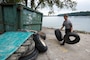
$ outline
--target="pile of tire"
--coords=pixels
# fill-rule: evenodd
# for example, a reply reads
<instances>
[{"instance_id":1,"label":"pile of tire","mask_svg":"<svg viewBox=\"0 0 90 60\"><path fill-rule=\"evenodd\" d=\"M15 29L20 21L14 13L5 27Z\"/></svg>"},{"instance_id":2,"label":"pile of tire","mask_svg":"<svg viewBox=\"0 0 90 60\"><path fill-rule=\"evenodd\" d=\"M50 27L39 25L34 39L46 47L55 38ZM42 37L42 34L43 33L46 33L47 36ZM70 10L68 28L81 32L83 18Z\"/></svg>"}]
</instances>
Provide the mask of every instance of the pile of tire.
<instances>
[{"instance_id":1,"label":"pile of tire","mask_svg":"<svg viewBox=\"0 0 90 60\"><path fill-rule=\"evenodd\" d=\"M9 60L36 60L37 56L38 56L39 52L46 52L48 48L45 42L44 42L46 39L46 34L42 32L36 33L38 32L34 32L34 34L27 39L16 52L14 52L11 56L6 59ZM30 32L30 30L20 30L18 31L26 32Z\"/></svg>"},{"instance_id":2,"label":"pile of tire","mask_svg":"<svg viewBox=\"0 0 90 60\"><path fill-rule=\"evenodd\" d=\"M37 57L39 53L39 52L35 47L35 43L33 39L33 36L31 36L23 43L25 44L22 44L20 48L15 52L8 58L6 59L9 60L35 60Z\"/></svg>"},{"instance_id":3,"label":"pile of tire","mask_svg":"<svg viewBox=\"0 0 90 60\"><path fill-rule=\"evenodd\" d=\"M62 39L62 34L60 30L58 29L55 30L55 35L58 41L62 41L64 39L66 43L71 44L75 44L79 42L80 41L80 37L77 33L73 32L71 32L66 35L65 34L63 38ZM76 38L73 40L72 40L68 37L72 37L71 36Z\"/></svg>"},{"instance_id":4,"label":"pile of tire","mask_svg":"<svg viewBox=\"0 0 90 60\"><path fill-rule=\"evenodd\" d=\"M35 48L40 52L46 52L48 48L45 42L46 38L46 34L45 33L40 31L41 32L39 32L32 30L27 30L27 32L31 31L34 32L33 37L33 39L35 43Z\"/></svg>"}]
</instances>

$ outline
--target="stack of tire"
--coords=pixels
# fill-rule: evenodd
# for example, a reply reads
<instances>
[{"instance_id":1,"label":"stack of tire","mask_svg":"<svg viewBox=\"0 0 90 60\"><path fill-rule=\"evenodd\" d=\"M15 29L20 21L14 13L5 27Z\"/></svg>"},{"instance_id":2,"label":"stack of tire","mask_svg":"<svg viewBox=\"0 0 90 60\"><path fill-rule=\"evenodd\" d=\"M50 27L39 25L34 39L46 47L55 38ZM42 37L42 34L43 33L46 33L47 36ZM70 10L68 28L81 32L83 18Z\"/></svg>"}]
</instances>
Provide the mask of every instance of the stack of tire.
<instances>
[{"instance_id":1,"label":"stack of tire","mask_svg":"<svg viewBox=\"0 0 90 60\"><path fill-rule=\"evenodd\" d=\"M55 35L58 41L62 41L64 39L66 43L71 44L75 44L79 42L80 41L80 37L77 33L73 32L71 32L66 35L65 34L63 38L62 35L62 34L60 30L58 29L55 30ZM71 36L76 38L74 40L70 40L69 36L70 38Z\"/></svg>"},{"instance_id":2,"label":"stack of tire","mask_svg":"<svg viewBox=\"0 0 90 60\"><path fill-rule=\"evenodd\" d=\"M9 60L36 60L37 56L38 56L39 52L46 52L47 50L47 46L44 41L46 39L46 35L44 34L36 33L34 34L27 39L24 43L25 44L22 44L20 48L8 58L6 59Z\"/></svg>"},{"instance_id":3,"label":"stack of tire","mask_svg":"<svg viewBox=\"0 0 90 60\"><path fill-rule=\"evenodd\" d=\"M18 31L29 32L34 32L33 37L33 39L35 43L35 48L40 52L46 52L48 48L45 42L44 42L46 39L46 34L45 33L40 31L41 32L38 32L34 30L27 30L23 29Z\"/></svg>"},{"instance_id":4,"label":"stack of tire","mask_svg":"<svg viewBox=\"0 0 90 60\"><path fill-rule=\"evenodd\" d=\"M21 47L8 58L6 59L9 60L30 60L28 59L32 60L35 60L37 57L39 52L38 51L35 47L35 43L33 39L33 36L30 36L21 46Z\"/></svg>"}]
</instances>

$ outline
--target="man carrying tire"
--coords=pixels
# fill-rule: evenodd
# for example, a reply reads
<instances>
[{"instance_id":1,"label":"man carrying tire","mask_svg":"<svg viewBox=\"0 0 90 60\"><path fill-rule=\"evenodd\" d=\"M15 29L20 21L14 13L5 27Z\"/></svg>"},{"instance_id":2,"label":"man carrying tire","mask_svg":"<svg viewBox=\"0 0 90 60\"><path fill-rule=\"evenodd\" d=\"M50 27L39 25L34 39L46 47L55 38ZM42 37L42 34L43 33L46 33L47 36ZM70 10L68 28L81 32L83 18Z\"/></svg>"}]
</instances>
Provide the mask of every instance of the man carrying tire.
<instances>
[{"instance_id":1,"label":"man carrying tire","mask_svg":"<svg viewBox=\"0 0 90 60\"><path fill-rule=\"evenodd\" d=\"M65 35L66 35L72 31L72 24L70 20L68 20L68 15L66 13L64 16L64 20L66 21L64 21L60 30L62 30L65 26ZM63 45L65 44L65 40L62 40L64 41L60 44Z\"/></svg>"}]
</instances>

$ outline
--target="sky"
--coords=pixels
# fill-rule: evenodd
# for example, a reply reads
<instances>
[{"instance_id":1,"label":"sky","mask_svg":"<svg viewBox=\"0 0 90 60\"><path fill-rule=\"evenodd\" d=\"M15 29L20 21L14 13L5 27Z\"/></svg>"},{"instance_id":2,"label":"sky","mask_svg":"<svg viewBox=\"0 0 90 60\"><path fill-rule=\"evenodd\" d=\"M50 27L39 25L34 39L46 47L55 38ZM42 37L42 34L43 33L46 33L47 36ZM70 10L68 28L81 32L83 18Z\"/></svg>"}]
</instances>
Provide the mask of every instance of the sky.
<instances>
[{"instance_id":1,"label":"sky","mask_svg":"<svg viewBox=\"0 0 90 60\"><path fill-rule=\"evenodd\" d=\"M76 10L77 9L76 11L90 11L90 0L73 0L77 2ZM57 9L55 6L54 9L55 14L53 15L56 15L61 13L65 13L76 12L71 10L72 9ZM48 13L49 9L45 8L43 9L38 10L44 14L44 15L48 15Z\"/></svg>"}]
</instances>

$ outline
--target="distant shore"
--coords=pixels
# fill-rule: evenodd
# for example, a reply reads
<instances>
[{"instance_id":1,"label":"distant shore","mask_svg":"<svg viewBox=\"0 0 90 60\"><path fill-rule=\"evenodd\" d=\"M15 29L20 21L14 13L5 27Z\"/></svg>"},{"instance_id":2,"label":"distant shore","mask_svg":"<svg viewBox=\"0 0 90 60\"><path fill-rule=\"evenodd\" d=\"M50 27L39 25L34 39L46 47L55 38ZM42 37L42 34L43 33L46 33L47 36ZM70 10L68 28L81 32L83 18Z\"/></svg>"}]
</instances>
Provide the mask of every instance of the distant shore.
<instances>
[{"instance_id":1,"label":"distant shore","mask_svg":"<svg viewBox=\"0 0 90 60\"><path fill-rule=\"evenodd\" d=\"M75 30L73 32L81 33L86 34L90 34L90 32L83 31ZM51 29L56 29L54 28L44 27L42 28ZM62 31L64 31L63 29Z\"/></svg>"},{"instance_id":2,"label":"distant shore","mask_svg":"<svg viewBox=\"0 0 90 60\"><path fill-rule=\"evenodd\" d=\"M82 12L78 12L66 13L67 14L70 16L90 16L90 11L80 11ZM65 14L58 14L58 16L63 16Z\"/></svg>"}]
</instances>

